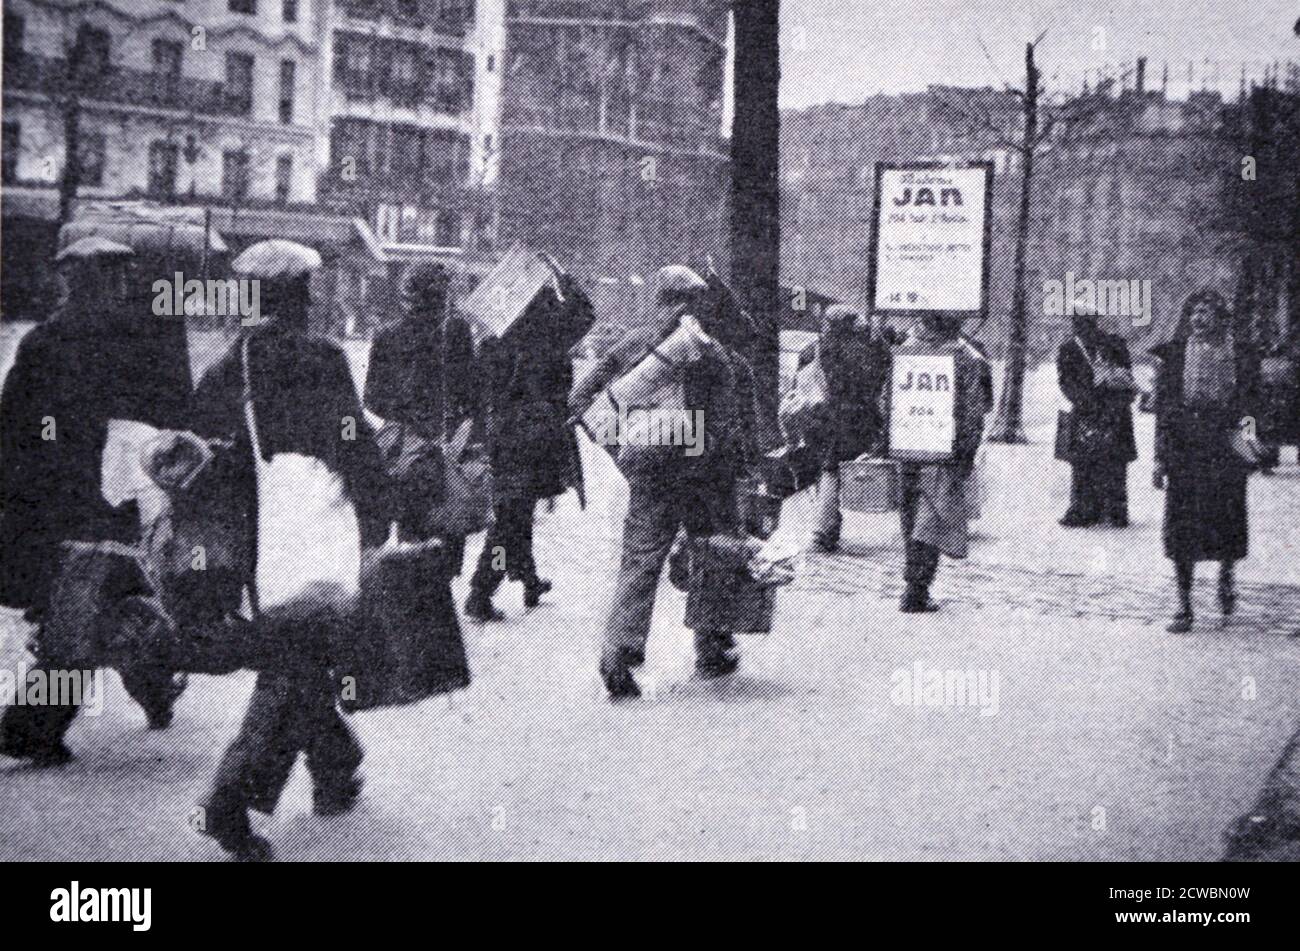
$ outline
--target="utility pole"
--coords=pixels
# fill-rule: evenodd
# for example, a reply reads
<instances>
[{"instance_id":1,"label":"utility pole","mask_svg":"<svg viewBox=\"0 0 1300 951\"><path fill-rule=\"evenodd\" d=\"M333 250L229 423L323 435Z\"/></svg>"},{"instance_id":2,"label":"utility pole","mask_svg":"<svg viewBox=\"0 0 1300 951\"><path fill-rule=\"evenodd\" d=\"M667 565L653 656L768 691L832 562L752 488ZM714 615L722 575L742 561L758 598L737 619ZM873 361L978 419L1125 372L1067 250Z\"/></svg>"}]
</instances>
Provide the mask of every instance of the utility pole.
<instances>
[{"instance_id":1,"label":"utility pole","mask_svg":"<svg viewBox=\"0 0 1300 951\"><path fill-rule=\"evenodd\" d=\"M1023 403L1028 339L1025 276L1035 154L1038 142L1038 112L1039 74L1035 61L1035 48L1032 42L1025 45L1026 86L1023 99L1024 107L1023 143L1021 147L1022 176L1013 267L1013 293L1007 344L1004 383L990 440L999 443L1026 443L1027 439L1023 424Z\"/></svg>"},{"instance_id":2,"label":"utility pole","mask_svg":"<svg viewBox=\"0 0 1300 951\"><path fill-rule=\"evenodd\" d=\"M732 172L730 237L731 241L731 283L756 326L758 335L751 355L763 427L774 434L779 393L780 276L779 106L780 52L779 23L780 0L736 0L732 5L735 29L735 103L731 148Z\"/></svg>"}]
</instances>

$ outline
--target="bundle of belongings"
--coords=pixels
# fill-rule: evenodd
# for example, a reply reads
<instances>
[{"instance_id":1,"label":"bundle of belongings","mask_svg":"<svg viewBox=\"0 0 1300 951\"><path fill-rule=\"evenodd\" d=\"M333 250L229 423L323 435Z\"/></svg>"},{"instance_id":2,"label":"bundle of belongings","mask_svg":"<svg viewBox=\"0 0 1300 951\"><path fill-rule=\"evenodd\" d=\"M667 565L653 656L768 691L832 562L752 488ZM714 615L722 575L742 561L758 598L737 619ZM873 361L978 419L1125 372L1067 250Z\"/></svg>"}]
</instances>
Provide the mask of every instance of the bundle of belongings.
<instances>
[{"instance_id":1,"label":"bundle of belongings","mask_svg":"<svg viewBox=\"0 0 1300 951\"><path fill-rule=\"evenodd\" d=\"M737 494L739 521L734 530L708 534L680 531L669 557L669 581L687 594L685 626L697 630L723 630L736 633L771 633L777 588L794 582L801 553L800 545L775 533L782 501L756 479L746 479Z\"/></svg>"},{"instance_id":2,"label":"bundle of belongings","mask_svg":"<svg viewBox=\"0 0 1300 951\"><path fill-rule=\"evenodd\" d=\"M138 544L110 541L64 543L64 558L52 591L43 634L45 653L62 662L132 669L142 665L189 673L224 674L240 669L268 670L317 645L295 644L295 638L327 638L326 649L335 670L355 673L341 702L349 710L404 704L468 685L469 674L462 643L456 630L431 632L389 622L394 611L404 615L409 605L393 605L392 591L430 590L446 570L440 540L404 543L394 533L383 546L362 552L359 597L350 605L302 600L257 612L244 592L253 574L253 538L247 498L241 498L231 444L186 432L162 431L141 449L141 468L160 492L139 504L142 524ZM382 623L353 623L357 617L384 619Z\"/></svg>"}]
</instances>

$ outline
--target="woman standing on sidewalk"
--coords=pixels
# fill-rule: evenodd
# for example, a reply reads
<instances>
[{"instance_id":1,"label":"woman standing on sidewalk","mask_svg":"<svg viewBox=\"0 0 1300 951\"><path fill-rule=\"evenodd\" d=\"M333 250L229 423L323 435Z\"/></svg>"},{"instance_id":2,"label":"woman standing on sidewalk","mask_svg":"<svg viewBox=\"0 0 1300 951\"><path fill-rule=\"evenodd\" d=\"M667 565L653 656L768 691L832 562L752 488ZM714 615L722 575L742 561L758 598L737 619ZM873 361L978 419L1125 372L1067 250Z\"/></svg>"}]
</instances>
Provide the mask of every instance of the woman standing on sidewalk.
<instances>
[{"instance_id":1,"label":"woman standing on sidewalk","mask_svg":"<svg viewBox=\"0 0 1300 951\"><path fill-rule=\"evenodd\" d=\"M1070 505L1060 524L1067 528L1095 526L1106 520L1117 529L1128 526L1127 468L1137 457L1132 408L1137 389L1132 374L1128 348L1122 337L1102 331L1094 314L1075 314L1073 321L1073 336L1059 348L1057 360L1059 387L1072 406L1072 411L1060 421L1064 431L1058 434L1059 455L1071 465Z\"/></svg>"},{"instance_id":2,"label":"woman standing on sidewalk","mask_svg":"<svg viewBox=\"0 0 1300 951\"><path fill-rule=\"evenodd\" d=\"M1254 465L1243 453L1242 427L1255 413L1259 361L1248 338L1234 333L1226 304L1220 294L1204 289L1187 298L1175 339L1151 350L1161 361L1156 380L1155 487L1166 490L1163 545L1176 570L1179 608L1168 629L1176 634L1191 631L1194 615L1191 595L1196 562L1210 560L1220 562L1218 597L1225 622L1235 608L1234 565L1248 550L1247 477Z\"/></svg>"}]
</instances>

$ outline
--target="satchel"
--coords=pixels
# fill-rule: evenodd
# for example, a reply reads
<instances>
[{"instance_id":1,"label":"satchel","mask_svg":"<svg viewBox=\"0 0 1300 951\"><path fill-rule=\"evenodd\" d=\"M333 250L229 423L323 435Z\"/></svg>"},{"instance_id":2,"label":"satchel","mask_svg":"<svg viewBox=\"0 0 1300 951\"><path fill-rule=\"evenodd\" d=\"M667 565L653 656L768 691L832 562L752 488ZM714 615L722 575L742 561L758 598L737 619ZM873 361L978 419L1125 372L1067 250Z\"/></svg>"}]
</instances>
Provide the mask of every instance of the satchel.
<instances>
[{"instance_id":1,"label":"satchel","mask_svg":"<svg viewBox=\"0 0 1300 951\"><path fill-rule=\"evenodd\" d=\"M340 705L347 712L409 704L470 685L470 673L451 592L446 554L440 542L400 543L394 532L385 546L367 556L363 570L358 620L337 638L331 649L331 664L342 687Z\"/></svg>"},{"instance_id":2,"label":"satchel","mask_svg":"<svg viewBox=\"0 0 1300 951\"><path fill-rule=\"evenodd\" d=\"M484 530L490 522L492 509L492 475L490 461L483 446L469 443L473 422L467 419L460 426L449 442L440 447L443 490L425 513L421 527L426 536L436 535L460 537Z\"/></svg>"},{"instance_id":3,"label":"satchel","mask_svg":"<svg viewBox=\"0 0 1300 951\"><path fill-rule=\"evenodd\" d=\"M251 386L248 337L244 339L241 350L245 417L254 459L258 505L254 606L259 613L293 605L346 613L354 607L360 588L361 541L357 513L346 492L342 478L318 458L296 453L276 453L268 460L263 456Z\"/></svg>"}]
</instances>

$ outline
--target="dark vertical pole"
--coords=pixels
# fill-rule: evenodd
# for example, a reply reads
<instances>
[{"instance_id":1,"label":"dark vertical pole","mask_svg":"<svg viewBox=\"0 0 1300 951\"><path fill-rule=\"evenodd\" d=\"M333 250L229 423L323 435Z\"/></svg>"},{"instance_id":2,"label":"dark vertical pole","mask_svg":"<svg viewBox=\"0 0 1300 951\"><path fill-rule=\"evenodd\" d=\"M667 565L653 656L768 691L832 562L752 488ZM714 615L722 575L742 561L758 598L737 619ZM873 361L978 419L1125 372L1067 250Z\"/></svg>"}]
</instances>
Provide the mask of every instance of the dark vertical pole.
<instances>
[{"instance_id":1,"label":"dark vertical pole","mask_svg":"<svg viewBox=\"0 0 1300 951\"><path fill-rule=\"evenodd\" d=\"M779 378L780 249L779 138L780 117L778 102L780 71L779 0L739 0L733 4L735 36L734 114L731 149L732 171L731 206L731 283L757 326L757 336L752 356L763 424L775 433Z\"/></svg>"},{"instance_id":2,"label":"dark vertical pole","mask_svg":"<svg viewBox=\"0 0 1300 951\"><path fill-rule=\"evenodd\" d=\"M1038 73L1034 58L1034 45L1030 42L1026 47L1026 76L1024 134L1022 150L1023 170L1013 269L1013 294L1008 335L1005 376L996 420L989 440L1004 443L1027 443L1023 422L1023 393L1026 368L1027 324L1025 274L1038 117Z\"/></svg>"}]
</instances>

